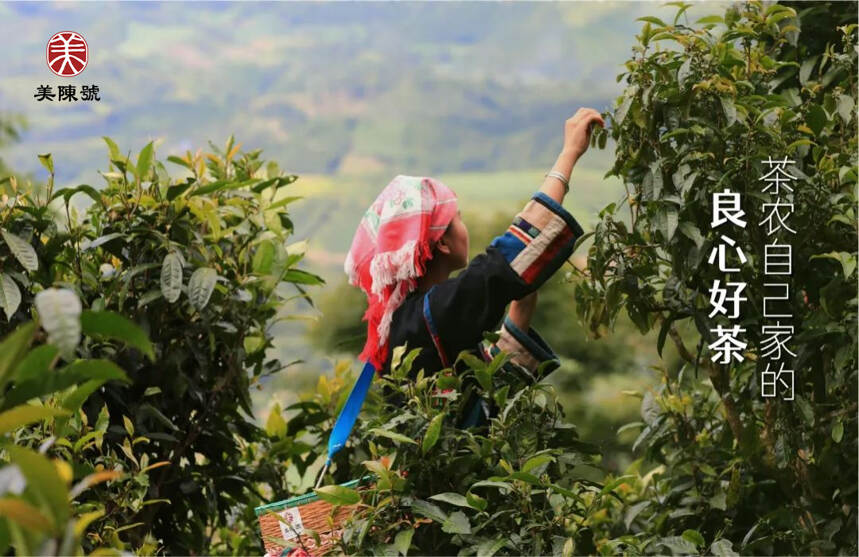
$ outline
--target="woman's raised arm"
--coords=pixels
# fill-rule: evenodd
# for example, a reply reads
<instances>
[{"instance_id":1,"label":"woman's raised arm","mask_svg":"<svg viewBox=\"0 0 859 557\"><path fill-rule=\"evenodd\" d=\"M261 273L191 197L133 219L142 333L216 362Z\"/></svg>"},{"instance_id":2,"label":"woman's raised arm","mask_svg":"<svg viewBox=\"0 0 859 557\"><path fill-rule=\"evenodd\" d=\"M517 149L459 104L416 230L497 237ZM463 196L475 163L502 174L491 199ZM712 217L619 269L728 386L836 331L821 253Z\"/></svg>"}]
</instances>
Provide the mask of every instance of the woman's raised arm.
<instances>
[{"instance_id":1,"label":"woman's raised arm","mask_svg":"<svg viewBox=\"0 0 859 557\"><path fill-rule=\"evenodd\" d=\"M565 121L563 147L554 164L552 170L560 173L569 181L573 168L578 160L588 148L592 126L596 123L604 127L605 123L599 112L591 108L580 108L575 115ZM568 189L560 179L548 174L539 190L544 193L561 205Z\"/></svg>"},{"instance_id":2,"label":"woman's raised arm","mask_svg":"<svg viewBox=\"0 0 859 557\"><path fill-rule=\"evenodd\" d=\"M580 156L586 151L590 141L590 131L595 123L604 126L604 120L596 110L589 108L580 108L574 116L565 121L564 144L562 150L551 170L561 173L569 181L572 170ZM512 302L508 314L511 320L521 329L525 331L529 329L531 319L536 307L537 292L535 291L525 297ZM559 178L547 174L540 190L561 205L568 189Z\"/></svg>"}]
</instances>

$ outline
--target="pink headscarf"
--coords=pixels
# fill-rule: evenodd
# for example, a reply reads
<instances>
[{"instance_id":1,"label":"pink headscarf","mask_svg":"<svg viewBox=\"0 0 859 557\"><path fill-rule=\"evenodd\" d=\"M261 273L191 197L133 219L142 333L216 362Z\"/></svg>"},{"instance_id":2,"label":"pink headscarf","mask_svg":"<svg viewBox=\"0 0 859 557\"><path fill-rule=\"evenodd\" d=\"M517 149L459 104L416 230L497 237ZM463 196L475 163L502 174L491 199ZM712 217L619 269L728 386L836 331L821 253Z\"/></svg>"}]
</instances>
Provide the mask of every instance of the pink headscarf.
<instances>
[{"instance_id":1,"label":"pink headscarf","mask_svg":"<svg viewBox=\"0 0 859 557\"><path fill-rule=\"evenodd\" d=\"M439 239L457 212L456 194L442 183L432 178L397 175L384 189L366 212L360 222L344 265L350 284L360 287L368 296L368 308L363 318L368 324L367 341L359 358L372 364L379 371L388 357L388 339L393 313L409 293L416 288L416 279L424 274L426 262L432 257L432 247Z\"/></svg>"}]
</instances>

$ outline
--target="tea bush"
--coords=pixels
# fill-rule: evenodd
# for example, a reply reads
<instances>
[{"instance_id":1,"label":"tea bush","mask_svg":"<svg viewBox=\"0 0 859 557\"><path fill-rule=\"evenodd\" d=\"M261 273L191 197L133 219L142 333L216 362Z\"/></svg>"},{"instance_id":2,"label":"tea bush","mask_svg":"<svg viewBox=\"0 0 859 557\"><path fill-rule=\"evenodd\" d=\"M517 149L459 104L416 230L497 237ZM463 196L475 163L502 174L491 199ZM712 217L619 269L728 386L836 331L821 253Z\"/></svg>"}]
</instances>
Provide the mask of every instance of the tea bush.
<instances>
[{"instance_id":1,"label":"tea bush","mask_svg":"<svg viewBox=\"0 0 859 557\"><path fill-rule=\"evenodd\" d=\"M185 178L171 178L149 142L132 161L107 137L110 165L101 191L87 185L54 190L54 162L49 154L38 156L50 175L44 189L24 188L11 176L0 206L0 303L7 321L0 321L0 333L7 333L30 319L35 298L47 289L59 285L75 292L83 308L83 320L93 312L111 311L139 327L152 342L149 352L99 337L74 347L59 340L66 362L80 356L113 362L125 370L129 383L105 385L81 400L83 428L56 439L90 448L93 435L89 424L107 424L97 448L75 454L81 471L115 453L141 474L138 487L103 485L87 492L88 502L107 505L106 515L94 519L83 547L88 551L107 543L145 551L158 550L173 554L262 551L254 526L253 506L267 497L287 494L286 476L276 460L264 457L271 438L254 423L248 390L288 365L271 356L271 323L288 316L278 308L291 299L309 299L305 288L323 283L319 277L297 268L304 252L303 242L288 243L293 229L286 207L298 198L283 195L283 189L298 178L261 159L259 150L242 153L231 137L223 149L166 158L184 169ZM70 202L79 193L94 201L83 213ZM119 325L105 322L95 333L108 333Z\"/></svg>"},{"instance_id":2,"label":"tea bush","mask_svg":"<svg viewBox=\"0 0 859 557\"><path fill-rule=\"evenodd\" d=\"M408 352L400 346L394 351L391 375L377 379L356 426L349 447L339 453L318 494L329 502L346 504L361 499L362 504L345 528L337 551L353 554L471 554L569 554L594 551L593 524L600 520L601 499L617 496L614 492L625 480L609 476L604 484L591 479L602 476L596 447L579 439L575 426L565 421L553 387L540 383L515 388L502 374L503 353L488 363L463 352L456 361L465 360L469 371L456 375L449 369L434 373L409 374L419 348ZM303 416L325 418L319 430L296 431L295 443L305 442L312 460L323 460L324 441L339 407L351 387L351 376L343 373L332 392L326 383L317 393L299 403ZM495 408L489 424L474 428L461 428L461 421L474 395ZM370 488L360 492L335 485L361 476L373 478ZM300 542L280 542L288 547L300 547Z\"/></svg>"},{"instance_id":3,"label":"tea bush","mask_svg":"<svg viewBox=\"0 0 859 557\"><path fill-rule=\"evenodd\" d=\"M688 5L680 2L673 22L647 17L622 78L628 84L609 117L611 135L617 144L617 160L610 172L627 184L628 198L601 211L585 273L575 292L581 317L593 330L609 327L623 309L642 331L659 330L657 351L670 339L687 362L678 374L663 373L659 389L640 394L642 421L628 426L641 432L632 449L659 467L640 479L624 505L610 505L604 538L625 531L655 537L646 550L687 554L710 548L713 553L796 554L855 554L857 550L857 401L856 194L857 172L857 16L855 3L774 3L744 2L690 24L678 23ZM795 333L786 345L796 355L784 366L795 371L795 401L761 397L763 323L762 298L774 295L763 283L789 280L789 300L777 309L788 311ZM712 361L713 328L728 324L724 316L711 317L709 293L715 279L747 283L738 323L749 343L742 361L725 364ZM706 261L724 229L711 230L712 195L726 189L740 194L747 227L733 226L728 233L748 259L737 272L726 274ZM774 196L762 192L767 158L794 160L785 169L797 178L780 198L792 204L788 225L798 232L766 236L764 203ZM792 275L766 278L763 264L765 245L775 239L792 245Z\"/></svg>"},{"instance_id":4,"label":"tea bush","mask_svg":"<svg viewBox=\"0 0 859 557\"><path fill-rule=\"evenodd\" d=\"M0 549L7 553L11 547L20 555L47 554L69 555L78 553L87 536L99 535L87 530L93 521L103 521L102 533L111 543L122 529L111 516L132 512L134 494L141 498L146 489L146 471L152 467L144 455L138 462L130 448L142 440L129 430L118 448L103 444L110 420L105 407L90 424L80 407L88 397L107 383L129 383L126 373L110 360L68 357L82 341L109 340L134 347L148 358L153 356L152 346L142 331L120 315L103 311L82 311L80 302L72 290L49 288L36 294L38 321L24 323L0 341L0 440L5 464L0 470L2 490L0 494ZM90 499L92 491L106 482L114 492L132 497L117 497L107 501Z\"/></svg>"}]
</instances>

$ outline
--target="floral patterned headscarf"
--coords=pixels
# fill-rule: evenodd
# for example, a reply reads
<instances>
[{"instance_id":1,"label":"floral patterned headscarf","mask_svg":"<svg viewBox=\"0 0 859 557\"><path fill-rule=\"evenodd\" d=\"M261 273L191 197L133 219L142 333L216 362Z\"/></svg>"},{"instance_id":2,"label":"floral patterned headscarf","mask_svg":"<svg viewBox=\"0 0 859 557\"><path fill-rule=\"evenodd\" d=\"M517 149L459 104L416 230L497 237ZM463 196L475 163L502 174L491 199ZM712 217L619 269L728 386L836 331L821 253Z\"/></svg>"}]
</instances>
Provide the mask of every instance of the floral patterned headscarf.
<instances>
[{"instance_id":1,"label":"floral patterned headscarf","mask_svg":"<svg viewBox=\"0 0 859 557\"><path fill-rule=\"evenodd\" d=\"M432 256L432 247L439 239L457 212L457 199L455 193L442 183L432 178L397 175L384 189L366 212L360 222L344 265L350 284L360 287L367 294L368 306L363 319L368 322L367 341L359 358L373 365L379 371L388 357L388 339L393 313L409 293L416 288L416 279L424 274L427 262Z\"/></svg>"}]
</instances>

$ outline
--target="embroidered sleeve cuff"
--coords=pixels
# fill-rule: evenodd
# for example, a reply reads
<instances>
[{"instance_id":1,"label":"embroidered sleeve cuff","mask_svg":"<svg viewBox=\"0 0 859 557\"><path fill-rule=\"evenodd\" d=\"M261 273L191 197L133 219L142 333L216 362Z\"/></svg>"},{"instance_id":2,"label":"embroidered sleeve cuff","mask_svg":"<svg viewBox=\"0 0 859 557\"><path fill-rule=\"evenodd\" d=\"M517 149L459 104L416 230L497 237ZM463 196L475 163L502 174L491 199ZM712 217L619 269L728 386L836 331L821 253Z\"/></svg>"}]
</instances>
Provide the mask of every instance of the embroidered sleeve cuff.
<instances>
[{"instance_id":1,"label":"embroidered sleeve cuff","mask_svg":"<svg viewBox=\"0 0 859 557\"><path fill-rule=\"evenodd\" d=\"M584 233L582 228L573 216L554 200L542 192L537 192L516 217L503 235L496 237L490 245L499 250L517 274L535 290L562 266L572 253L576 242Z\"/></svg>"},{"instance_id":2,"label":"embroidered sleeve cuff","mask_svg":"<svg viewBox=\"0 0 859 557\"><path fill-rule=\"evenodd\" d=\"M502 351L512 356L507 365L508 371L512 371L520 375L525 374L524 378L533 381L541 379L558 368L560 364L560 360L533 327L526 333L516 326L508 316L504 318L498 341L484 347L484 357L490 359Z\"/></svg>"}]
</instances>

